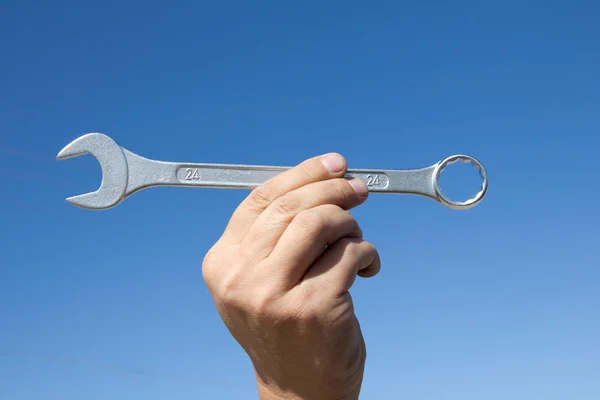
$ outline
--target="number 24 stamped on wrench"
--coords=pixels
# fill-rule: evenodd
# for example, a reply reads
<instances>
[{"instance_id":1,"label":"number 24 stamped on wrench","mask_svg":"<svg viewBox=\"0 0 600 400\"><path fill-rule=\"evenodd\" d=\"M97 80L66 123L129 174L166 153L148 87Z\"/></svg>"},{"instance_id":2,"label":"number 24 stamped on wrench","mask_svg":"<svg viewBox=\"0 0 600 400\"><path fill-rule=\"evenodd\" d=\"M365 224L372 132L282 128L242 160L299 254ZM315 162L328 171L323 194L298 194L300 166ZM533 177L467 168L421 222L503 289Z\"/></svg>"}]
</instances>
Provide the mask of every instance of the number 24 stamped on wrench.
<instances>
[{"instance_id":1,"label":"number 24 stamped on wrench","mask_svg":"<svg viewBox=\"0 0 600 400\"><path fill-rule=\"evenodd\" d=\"M143 189L160 186L170 186L251 189L261 185L271 178L291 167L276 166L166 162L144 158L122 147L110 137L100 133L89 133L76 139L62 149L57 156L58 160L89 154L93 155L101 165L102 173L102 181L99 189L93 192L67 198L68 203L82 208L98 210L114 207L131 195ZM452 209L461 210L470 208L478 204L486 194L488 185L487 173L483 165L473 157L466 155L453 155L428 167L416 169L348 169L345 177L361 179L366 183L370 193L393 193L418 195L430 198ZM439 183L440 175L445 167L455 162L463 162L472 163L479 171L482 181L481 190L471 199L461 202L451 200L442 193Z\"/></svg>"}]
</instances>

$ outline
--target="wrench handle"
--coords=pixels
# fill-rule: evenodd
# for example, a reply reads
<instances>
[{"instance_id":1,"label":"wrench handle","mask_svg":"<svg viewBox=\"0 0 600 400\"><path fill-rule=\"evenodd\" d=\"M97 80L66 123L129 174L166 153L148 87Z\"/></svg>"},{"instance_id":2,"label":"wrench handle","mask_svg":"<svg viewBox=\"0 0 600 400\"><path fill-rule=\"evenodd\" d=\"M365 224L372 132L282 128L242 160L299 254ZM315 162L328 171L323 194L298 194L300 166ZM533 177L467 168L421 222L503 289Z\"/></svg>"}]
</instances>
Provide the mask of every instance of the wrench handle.
<instances>
[{"instance_id":1,"label":"wrench handle","mask_svg":"<svg viewBox=\"0 0 600 400\"><path fill-rule=\"evenodd\" d=\"M190 186L197 186L211 188L228 188L251 189L261 185L289 168L282 166L230 165L219 164L173 164L177 185ZM417 194L435 198L434 178L435 172L435 166L426 168L410 170L354 169L349 169L345 175L346 179L359 179L366 183L369 192Z\"/></svg>"}]
</instances>

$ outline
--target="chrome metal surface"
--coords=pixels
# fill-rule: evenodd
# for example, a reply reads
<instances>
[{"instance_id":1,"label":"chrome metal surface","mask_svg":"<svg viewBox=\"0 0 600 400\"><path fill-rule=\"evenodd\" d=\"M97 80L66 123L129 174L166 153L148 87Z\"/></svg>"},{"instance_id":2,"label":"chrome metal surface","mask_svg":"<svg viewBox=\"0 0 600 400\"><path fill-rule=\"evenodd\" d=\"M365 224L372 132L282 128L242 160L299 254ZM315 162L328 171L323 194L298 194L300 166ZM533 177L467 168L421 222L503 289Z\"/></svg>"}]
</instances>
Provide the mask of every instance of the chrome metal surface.
<instances>
[{"instance_id":1,"label":"chrome metal surface","mask_svg":"<svg viewBox=\"0 0 600 400\"><path fill-rule=\"evenodd\" d=\"M97 191L72 197L65 199L72 205L88 209L107 209L115 206L134 193L147 188L159 186L180 186L214 188L252 189L291 167L277 166L166 162L142 157L122 147L109 137L100 133L89 133L78 138L63 148L57 155L58 160L89 154L98 159L102 169L102 183ZM488 181L487 172L482 164L474 158L467 155L454 155L426 168L401 170L379 169L348 169L346 178L358 178L365 182L370 192L377 193L393 193L419 195L432 199L450 208L460 210L471 208L479 203L487 193ZM456 162L471 162L479 171L482 181L481 190L471 199L461 202L451 200L443 194L439 183L440 175L447 166Z\"/></svg>"}]
</instances>

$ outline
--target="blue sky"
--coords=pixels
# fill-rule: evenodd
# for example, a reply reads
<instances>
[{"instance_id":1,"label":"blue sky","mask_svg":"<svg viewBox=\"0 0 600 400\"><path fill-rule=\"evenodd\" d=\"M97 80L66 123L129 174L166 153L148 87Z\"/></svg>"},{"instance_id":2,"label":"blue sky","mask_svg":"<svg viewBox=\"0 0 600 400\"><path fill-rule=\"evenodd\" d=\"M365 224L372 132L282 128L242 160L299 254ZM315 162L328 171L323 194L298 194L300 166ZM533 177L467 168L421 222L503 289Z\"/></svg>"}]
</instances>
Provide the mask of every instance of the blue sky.
<instances>
[{"instance_id":1,"label":"blue sky","mask_svg":"<svg viewBox=\"0 0 600 400\"><path fill-rule=\"evenodd\" d=\"M599 244L597 163L600 123L600 5L594 1L533 2L263 1L191 2L29 2L3 1L0 19L0 175L4 184L0 201L0 399L255 399L250 362L222 325L201 277L201 258L217 238L245 191L161 188L140 192L114 209L95 213L69 206L63 199L98 187L101 168L91 156L57 163L55 154L72 139L87 132L104 132L138 154L162 160L287 165L330 150L344 154L352 168L408 168L426 166L454 153L468 153L483 161L490 175L489 194L476 209L456 212L424 198L375 194L354 212L368 239L379 248L383 264L379 277L358 281L352 291L369 350L362 399L459 400L600 399L600 264L593 246Z\"/></svg>"}]
</instances>

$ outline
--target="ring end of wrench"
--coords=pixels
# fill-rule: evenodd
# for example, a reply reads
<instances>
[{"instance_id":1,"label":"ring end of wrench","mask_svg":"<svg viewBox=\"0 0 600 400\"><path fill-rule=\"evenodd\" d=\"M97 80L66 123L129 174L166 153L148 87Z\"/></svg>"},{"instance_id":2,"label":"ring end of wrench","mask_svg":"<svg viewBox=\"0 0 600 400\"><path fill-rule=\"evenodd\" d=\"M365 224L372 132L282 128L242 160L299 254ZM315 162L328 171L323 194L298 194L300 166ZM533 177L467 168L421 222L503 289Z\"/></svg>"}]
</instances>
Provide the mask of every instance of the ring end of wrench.
<instances>
[{"instance_id":1,"label":"ring end of wrench","mask_svg":"<svg viewBox=\"0 0 600 400\"><path fill-rule=\"evenodd\" d=\"M448 157L438 163L435 170L433 184L436 197L441 203L450 208L456 210L466 210L476 206L476 205L480 203L487 193L488 187L488 177L487 172L482 163L475 158L471 156L463 154L456 154ZM451 200L443 194L440 185L440 176L446 167L457 162L460 162L472 164L479 172L482 181L480 191L473 197L465 201L460 202Z\"/></svg>"}]
</instances>

